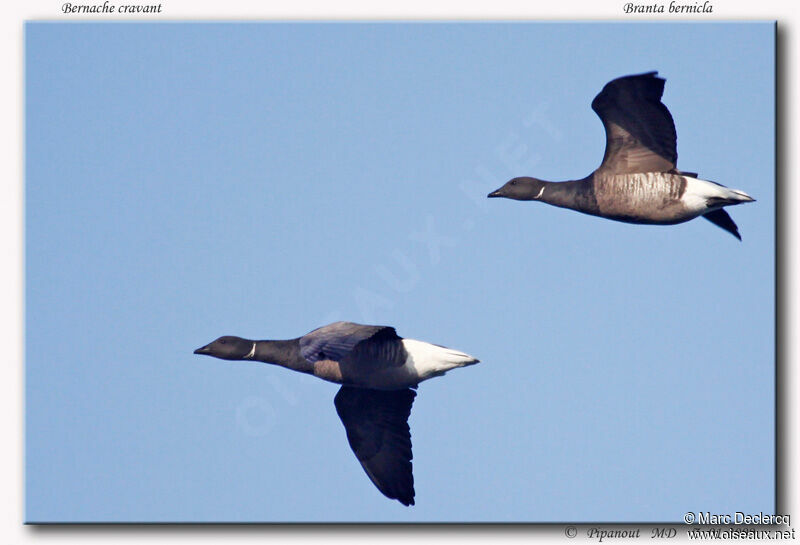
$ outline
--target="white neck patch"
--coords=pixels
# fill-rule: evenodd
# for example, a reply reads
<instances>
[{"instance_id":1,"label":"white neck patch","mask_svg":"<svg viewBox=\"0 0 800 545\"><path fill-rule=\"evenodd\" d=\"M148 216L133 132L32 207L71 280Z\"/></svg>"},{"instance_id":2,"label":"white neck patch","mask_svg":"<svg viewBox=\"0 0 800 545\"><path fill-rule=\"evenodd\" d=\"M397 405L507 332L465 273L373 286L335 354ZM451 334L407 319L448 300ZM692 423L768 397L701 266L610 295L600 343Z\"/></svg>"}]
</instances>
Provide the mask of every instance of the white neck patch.
<instances>
[{"instance_id":1,"label":"white neck patch","mask_svg":"<svg viewBox=\"0 0 800 545\"><path fill-rule=\"evenodd\" d=\"M543 186L542 186L539 193L533 198L535 199L539 199L543 193L545 187Z\"/></svg>"},{"instance_id":2,"label":"white neck patch","mask_svg":"<svg viewBox=\"0 0 800 545\"><path fill-rule=\"evenodd\" d=\"M253 345L249 353L245 356L244 355L244 359L250 359L254 357L256 346L256 342L253 342Z\"/></svg>"}]
</instances>

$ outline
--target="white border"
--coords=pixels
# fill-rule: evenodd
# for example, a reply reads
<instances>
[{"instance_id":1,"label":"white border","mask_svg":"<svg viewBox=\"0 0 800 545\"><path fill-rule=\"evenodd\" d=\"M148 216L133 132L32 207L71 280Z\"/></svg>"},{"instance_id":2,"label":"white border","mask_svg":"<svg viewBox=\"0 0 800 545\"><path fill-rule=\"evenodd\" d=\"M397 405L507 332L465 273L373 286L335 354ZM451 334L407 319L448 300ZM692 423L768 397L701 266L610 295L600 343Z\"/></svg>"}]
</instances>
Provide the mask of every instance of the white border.
<instances>
[{"instance_id":1,"label":"white border","mask_svg":"<svg viewBox=\"0 0 800 545\"><path fill-rule=\"evenodd\" d=\"M207 543L221 540L258 543L277 538L283 541L306 541L373 542L376 538L389 543L432 538L444 542L497 539L512 543L529 543L532 538L548 537L568 542L562 524L536 528L521 526L457 527L264 527L260 526L124 527L32 527L23 525L23 247L23 125L24 121L23 24L25 20L119 20L119 16L110 17L64 15L58 2L33 1L17 5L5 5L1 8L2 72L10 76L2 89L2 164L7 170L0 187L0 250L4 258L0 286L0 346L3 350L0 404L0 424L5 441L0 452L0 479L1 501L0 543L23 544L38 542L77 543ZM410 0L379 3L361 0L340 0L336 3L317 0L269 2L230 0L223 2L162 0L163 14L125 19L140 20L397 19L401 20L452 19L550 20L683 21L779 20L779 65L782 100L779 120L784 156L780 164L783 183L781 187L786 214L780 250L784 253L785 288L781 298L789 307L783 328L786 332L782 390L788 399L783 412L784 432L798 429L798 332L798 295L791 277L797 275L798 195L797 157L798 151L796 97L800 96L798 81L798 17L796 4L785 1L712 0L714 14L689 17L625 15L622 8L626 0L596 2L572 0L542 3L507 0L482 1L468 0ZM787 466L781 480L787 488L785 512L792 515L795 528L800 527L796 462L799 434L784 433L782 454ZM586 541L583 530L575 541ZM649 4L653 0L640 0L636 3ZM641 539L650 539L643 530Z\"/></svg>"}]
</instances>

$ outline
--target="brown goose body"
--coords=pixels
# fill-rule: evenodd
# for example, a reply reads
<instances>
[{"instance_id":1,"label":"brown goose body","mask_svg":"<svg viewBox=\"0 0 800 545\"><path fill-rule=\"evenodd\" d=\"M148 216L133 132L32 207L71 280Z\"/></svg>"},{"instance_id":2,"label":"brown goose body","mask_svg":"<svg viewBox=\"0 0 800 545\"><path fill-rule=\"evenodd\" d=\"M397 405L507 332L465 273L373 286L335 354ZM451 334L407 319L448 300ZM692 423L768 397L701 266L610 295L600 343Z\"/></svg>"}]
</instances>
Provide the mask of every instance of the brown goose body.
<instances>
[{"instance_id":1,"label":"brown goose body","mask_svg":"<svg viewBox=\"0 0 800 545\"><path fill-rule=\"evenodd\" d=\"M406 505L414 505L414 487L410 430L407 422L416 393L412 390L421 382L455 368L478 363L477 359L462 352L425 342L400 338L393 327L364 325L350 322L335 322L312 331L298 338L286 340L253 340L232 336L223 336L193 352L228 360L258 361L284 367L342 385L334 399L335 408L344 426L349 445L373 484L385 495Z\"/></svg>"},{"instance_id":2,"label":"brown goose body","mask_svg":"<svg viewBox=\"0 0 800 545\"><path fill-rule=\"evenodd\" d=\"M603 123L606 134L606 147L602 164L585 179L563 182L551 182L531 177L514 178L488 196L524 200L535 200L612 220L630 223L670 225L684 222L702 216L741 239L737 227L723 207L754 201L743 191L731 189L711 181L699 179L695 173L682 172L677 169L677 137L671 113L661 101L665 80L656 76L657 71L615 79L608 83L592 102L592 107Z\"/></svg>"}]
</instances>

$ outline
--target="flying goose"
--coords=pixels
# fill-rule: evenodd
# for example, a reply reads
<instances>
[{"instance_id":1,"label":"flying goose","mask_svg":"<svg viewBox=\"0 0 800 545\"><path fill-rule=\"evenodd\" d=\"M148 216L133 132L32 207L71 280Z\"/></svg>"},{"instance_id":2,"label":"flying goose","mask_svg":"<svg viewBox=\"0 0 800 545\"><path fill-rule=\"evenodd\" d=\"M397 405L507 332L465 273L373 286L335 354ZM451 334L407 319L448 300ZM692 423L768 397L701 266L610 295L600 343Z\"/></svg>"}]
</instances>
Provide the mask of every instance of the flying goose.
<instances>
[{"instance_id":1,"label":"flying goose","mask_svg":"<svg viewBox=\"0 0 800 545\"><path fill-rule=\"evenodd\" d=\"M454 368L475 364L479 360L465 353L429 343L399 337L393 327L364 325L348 322L335 322L312 331L298 338L287 340L251 340L233 336L223 336L193 352L228 360L253 360L277 365L308 374L342 385L334 399L336 411L344 426L349 444L371 481L386 496L407 506L414 504L414 494L410 430L407 422L416 393L412 390L422 381L441 375Z\"/></svg>"},{"instance_id":2,"label":"flying goose","mask_svg":"<svg viewBox=\"0 0 800 545\"><path fill-rule=\"evenodd\" d=\"M592 107L603 123L606 135L606 148L602 163L592 174L580 180L561 182L551 182L529 177L514 178L487 196L524 200L536 200L588 214L628 223L670 225L684 222L702 216L741 240L737 227L723 207L755 201L743 191L731 189L711 181L699 179L697 174L677 170L676 131L672 117L666 106L661 102L665 81L654 72L622 77L609 82L593 100Z\"/></svg>"}]
</instances>

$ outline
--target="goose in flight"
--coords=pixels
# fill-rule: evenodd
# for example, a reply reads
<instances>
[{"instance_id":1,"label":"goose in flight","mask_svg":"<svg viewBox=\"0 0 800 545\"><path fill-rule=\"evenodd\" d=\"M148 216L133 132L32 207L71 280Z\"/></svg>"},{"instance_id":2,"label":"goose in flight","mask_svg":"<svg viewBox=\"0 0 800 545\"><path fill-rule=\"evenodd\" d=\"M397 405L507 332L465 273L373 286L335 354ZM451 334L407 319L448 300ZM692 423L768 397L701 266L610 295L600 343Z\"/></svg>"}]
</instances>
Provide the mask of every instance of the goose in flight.
<instances>
[{"instance_id":1,"label":"goose in flight","mask_svg":"<svg viewBox=\"0 0 800 545\"><path fill-rule=\"evenodd\" d=\"M342 385L334 399L336 411L344 426L350 446L369 478L384 495L407 506L414 504L414 491L410 429L407 422L416 393L412 390L422 381L441 375L452 369L477 363L478 359L459 351L424 342L399 337L393 327L364 325L348 322L337 322L316 329L298 338L287 340L251 340L233 336L223 336L193 352L228 360L253 360L277 365L308 374Z\"/></svg>"},{"instance_id":2,"label":"goose in flight","mask_svg":"<svg viewBox=\"0 0 800 545\"><path fill-rule=\"evenodd\" d=\"M665 81L655 71L618 78L608 83L592 102L592 107L603 123L606 135L606 147L602 163L592 174L578 181L551 182L529 177L514 178L487 196L523 200L538 200L548 204L626 223L671 225L688 221L701 216L730 233L741 241L737 226L723 207L755 201L743 191L728 188L714 182L700 179L696 173L684 172L677 169L676 131L672 117L666 106L661 102Z\"/></svg>"}]
</instances>

